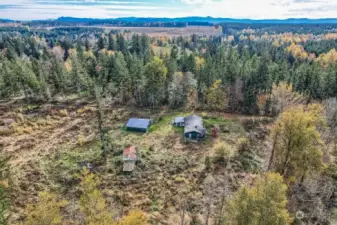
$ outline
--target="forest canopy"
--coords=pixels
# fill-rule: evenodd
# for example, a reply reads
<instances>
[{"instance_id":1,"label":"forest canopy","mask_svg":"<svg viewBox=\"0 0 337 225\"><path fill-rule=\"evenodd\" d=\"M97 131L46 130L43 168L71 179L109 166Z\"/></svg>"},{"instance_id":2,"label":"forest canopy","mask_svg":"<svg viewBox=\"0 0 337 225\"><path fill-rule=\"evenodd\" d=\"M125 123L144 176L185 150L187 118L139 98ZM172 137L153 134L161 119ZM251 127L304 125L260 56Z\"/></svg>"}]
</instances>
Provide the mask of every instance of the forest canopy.
<instances>
[{"instance_id":1,"label":"forest canopy","mask_svg":"<svg viewBox=\"0 0 337 225\"><path fill-rule=\"evenodd\" d=\"M335 24L247 24L239 23L217 24L209 29L218 31L217 35L188 34L174 35L142 34L109 27L55 27L67 22L61 20L25 22L15 27L0 27L0 113L0 138L0 148L5 150L0 158L0 224L8 224L13 221L22 224L50 224L112 225L160 224L167 221L171 224L189 225L212 224L218 225L237 224L296 224L300 223L332 225L336 216L337 122L337 29ZM170 126L172 119L198 113L207 133L204 142L189 144L184 138L183 128ZM124 125L128 118L137 117L149 118L153 123L145 135L130 134ZM139 149L134 174L127 174L122 171L123 149L131 146ZM167 26L187 27L188 24L168 22ZM87 25L94 25L99 21L89 20ZM298 219L298 213L305 213L305 218ZM153 22L147 27L164 25ZM11 168L18 176L10 176ZM18 166L13 170L11 164Z\"/></svg>"}]
</instances>

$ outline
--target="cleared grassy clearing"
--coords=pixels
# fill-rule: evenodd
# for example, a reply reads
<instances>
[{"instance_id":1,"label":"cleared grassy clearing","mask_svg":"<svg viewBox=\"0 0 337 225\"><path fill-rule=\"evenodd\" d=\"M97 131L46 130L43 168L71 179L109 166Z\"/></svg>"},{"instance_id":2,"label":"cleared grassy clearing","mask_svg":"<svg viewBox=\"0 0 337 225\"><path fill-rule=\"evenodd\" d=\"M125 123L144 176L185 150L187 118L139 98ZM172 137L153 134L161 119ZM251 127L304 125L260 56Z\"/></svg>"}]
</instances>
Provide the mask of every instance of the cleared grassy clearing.
<instances>
[{"instance_id":1,"label":"cleared grassy clearing","mask_svg":"<svg viewBox=\"0 0 337 225\"><path fill-rule=\"evenodd\" d=\"M101 188L114 209L119 208L126 210L137 207L143 209L155 220L154 215L159 214L158 225L161 221L170 220L179 212L179 203L181 199L192 198L198 213L203 207L203 194L202 184L206 174L213 176L216 181L216 186L221 187L225 174L223 161L218 159L213 148L216 143L224 143L232 148L233 152L232 162L234 171L231 175L235 181L232 185L234 189L239 183L244 182L249 175L245 170L255 170L260 162L256 159L256 149L254 145L261 145L257 143L252 146L244 156L237 155L238 139L246 137L246 132L240 117L220 113L200 112L194 113L203 117L204 125L207 129L208 137L205 141L198 144L191 143L185 144L183 140L183 128L172 127L171 122L177 116L185 116L193 114L192 112L173 112L109 107L105 109L105 125L107 129L108 156L106 162L101 160L101 148L98 136L95 105L90 103L78 104L65 104L48 106L44 105L37 106L13 105L5 112L1 118L14 118L16 127L32 127L30 132L15 132L2 136L1 141L6 153L13 156L12 162L15 167L16 180L15 185L17 202L15 202L16 214L15 220L24 214L22 210L25 204L32 201L39 191L50 190L57 193L72 202L76 202L78 197L78 180L77 175L84 164L89 163L93 166L93 170L102 180ZM152 118L156 121L148 133L138 133L126 131L123 127L130 115ZM122 173L122 152L125 146L132 144L138 147L138 159L134 173ZM214 139L210 136L213 126L220 127L218 138ZM207 158L211 159L209 169L205 163ZM18 112L24 108L22 116L17 116ZM74 205L69 208L69 213L74 213L71 209ZM255 164L251 166L252 158ZM244 177L237 180L239 176Z\"/></svg>"}]
</instances>

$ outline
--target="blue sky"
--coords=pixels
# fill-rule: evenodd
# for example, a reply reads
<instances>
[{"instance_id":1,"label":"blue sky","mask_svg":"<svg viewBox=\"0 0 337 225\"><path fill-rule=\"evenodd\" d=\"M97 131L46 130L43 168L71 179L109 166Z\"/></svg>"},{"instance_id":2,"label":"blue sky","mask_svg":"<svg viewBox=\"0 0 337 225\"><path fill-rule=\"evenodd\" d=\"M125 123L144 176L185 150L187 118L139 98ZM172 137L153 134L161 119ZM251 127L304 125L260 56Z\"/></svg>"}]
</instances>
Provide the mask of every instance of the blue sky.
<instances>
[{"instance_id":1,"label":"blue sky","mask_svg":"<svg viewBox=\"0 0 337 225\"><path fill-rule=\"evenodd\" d=\"M134 16L139 17L172 17L195 16L205 16L237 18L263 19L306 18L337 18L337 0L0 0L0 18L24 20L56 18L62 16L66 16L92 18L110 18Z\"/></svg>"}]
</instances>

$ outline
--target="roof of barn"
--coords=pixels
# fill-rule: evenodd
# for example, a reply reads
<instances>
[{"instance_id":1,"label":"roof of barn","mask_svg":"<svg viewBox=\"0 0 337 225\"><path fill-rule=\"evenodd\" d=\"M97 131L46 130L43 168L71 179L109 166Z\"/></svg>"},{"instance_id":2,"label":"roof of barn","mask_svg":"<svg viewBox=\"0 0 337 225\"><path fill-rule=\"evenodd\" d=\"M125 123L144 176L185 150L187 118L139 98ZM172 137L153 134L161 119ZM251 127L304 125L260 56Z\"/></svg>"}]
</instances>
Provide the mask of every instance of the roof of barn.
<instances>
[{"instance_id":1,"label":"roof of barn","mask_svg":"<svg viewBox=\"0 0 337 225\"><path fill-rule=\"evenodd\" d=\"M127 123L126 126L126 127L135 128L148 129L151 123L151 120L149 119L130 118Z\"/></svg>"}]
</instances>

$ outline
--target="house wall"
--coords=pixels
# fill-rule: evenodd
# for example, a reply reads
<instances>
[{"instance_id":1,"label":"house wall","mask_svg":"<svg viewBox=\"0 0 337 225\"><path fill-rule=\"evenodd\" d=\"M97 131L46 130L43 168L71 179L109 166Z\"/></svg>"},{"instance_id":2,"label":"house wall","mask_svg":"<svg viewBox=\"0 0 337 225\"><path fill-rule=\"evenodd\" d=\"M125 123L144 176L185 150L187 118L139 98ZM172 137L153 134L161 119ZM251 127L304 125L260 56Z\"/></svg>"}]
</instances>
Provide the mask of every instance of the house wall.
<instances>
[{"instance_id":1,"label":"house wall","mask_svg":"<svg viewBox=\"0 0 337 225\"><path fill-rule=\"evenodd\" d=\"M197 140L201 134L197 132L189 132L184 134L185 138Z\"/></svg>"},{"instance_id":2,"label":"house wall","mask_svg":"<svg viewBox=\"0 0 337 225\"><path fill-rule=\"evenodd\" d=\"M179 127L184 127L184 123L175 123L172 125Z\"/></svg>"},{"instance_id":3,"label":"house wall","mask_svg":"<svg viewBox=\"0 0 337 225\"><path fill-rule=\"evenodd\" d=\"M147 129L139 128L127 127L128 132L129 131L142 132L147 132Z\"/></svg>"},{"instance_id":4,"label":"house wall","mask_svg":"<svg viewBox=\"0 0 337 225\"><path fill-rule=\"evenodd\" d=\"M129 160L128 161L124 161L123 166L123 171L126 172L130 172L134 170L135 166L135 161Z\"/></svg>"}]
</instances>

